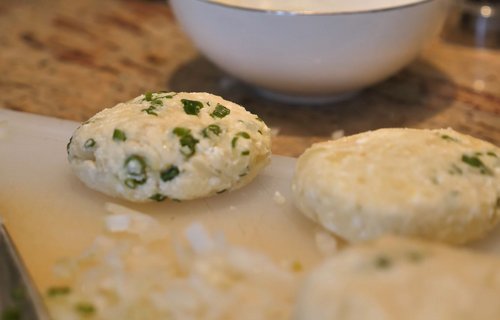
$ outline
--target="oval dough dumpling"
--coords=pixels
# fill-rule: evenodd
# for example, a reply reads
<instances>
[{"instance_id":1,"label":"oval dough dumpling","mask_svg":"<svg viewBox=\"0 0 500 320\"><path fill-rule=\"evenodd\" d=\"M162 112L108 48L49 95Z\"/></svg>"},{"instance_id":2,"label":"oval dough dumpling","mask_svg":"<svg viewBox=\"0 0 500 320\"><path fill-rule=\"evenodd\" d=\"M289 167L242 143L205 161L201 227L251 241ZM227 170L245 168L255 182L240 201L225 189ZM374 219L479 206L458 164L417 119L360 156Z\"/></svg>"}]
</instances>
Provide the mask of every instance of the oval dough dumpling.
<instances>
[{"instance_id":1,"label":"oval dough dumpling","mask_svg":"<svg viewBox=\"0 0 500 320\"><path fill-rule=\"evenodd\" d=\"M238 105L207 93L185 93L161 92L159 93L147 93L125 103L121 103L112 108L103 110L81 125L74 133L68 145L68 157L71 167L78 177L89 187L109 195L139 202L153 200L160 201L167 198L178 200L186 200L209 196L226 191L235 189L248 184L268 162L270 158L270 130L259 118Z\"/></svg>"},{"instance_id":2,"label":"oval dough dumpling","mask_svg":"<svg viewBox=\"0 0 500 320\"><path fill-rule=\"evenodd\" d=\"M307 216L332 232L351 242L373 239L385 234L395 234L413 236L451 243L464 243L483 236L494 227L500 218L500 149L489 143L457 132L451 129L424 130L414 129L380 129L313 145L298 159L292 187L298 208Z\"/></svg>"},{"instance_id":3,"label":"oval dough dumpling","mask_svg":"<svg viewBox=\"0 0 500 320\"><path fill-rule=\"evenodd\" d=\"M360 320L446 320L469 319L481 320L500 319L500 305L497 300L500 295L500 259L496 256L482 255L433 243L393 237L379 239L373 243L352 246L327 260L307 276L299 291L294 320Z\"/></svg>"}]
</instances>

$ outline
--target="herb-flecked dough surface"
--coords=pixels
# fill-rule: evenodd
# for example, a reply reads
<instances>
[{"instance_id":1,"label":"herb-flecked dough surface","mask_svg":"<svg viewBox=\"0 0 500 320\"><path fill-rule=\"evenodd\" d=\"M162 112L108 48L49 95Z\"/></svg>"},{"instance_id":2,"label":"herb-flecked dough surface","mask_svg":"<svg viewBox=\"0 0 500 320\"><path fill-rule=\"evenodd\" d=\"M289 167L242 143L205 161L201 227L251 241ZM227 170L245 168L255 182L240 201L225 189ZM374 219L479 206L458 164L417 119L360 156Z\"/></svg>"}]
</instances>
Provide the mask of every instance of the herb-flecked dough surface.
<instances>
[{"instance_id":1,"label":"herb-flecked dough surface","mask_svg":"<svg viewBox=\"0 0 500 320\"><path fill-rule=\"evenodd\" d=\"M500 221L500 149L489 143L457 132L451 129L424 130L416 129L380 129L313 145L298 160L292 188L298 208L307 216L332 232L351 242L373 239L385 234L395 234L411 236L452 243L463 243L483 237Z\"/></svg>"},{"instance_id":2,"label":"herb-flecked dough surface","mask_svg":"<svg viewBox=\"0 0 500 320\"><path fill-rule=\"evenodd\" d=\"M263 121L240 106L217 96L206 93L187 93L161 92L144 94L132 100L101 111L84 123L75 131L68 144L68 157L71 167L77 176L89 187L111 196L118 197L137 202L151 201L196 199L239 188L249 183L268 162L270 158L270 131Z\"/></svg>"},{"instance_id":3,"label":"herb-flecked dough surface","mask_svg":"<svg viewBox=\"0 0 500 320\"><path fill-rule=\"evenodd\" d=\"M374 242L350 247L324 262L307 276L300 290L293 319L298 320L314 319L319 320L351 320L366 319L389 320L445 320L470 319L481 320L500 319L500 305L497 301L500 294L500 259L496 256L483 255L434 243L394 237L387 237Z\"/></svg>"}]
</instances>

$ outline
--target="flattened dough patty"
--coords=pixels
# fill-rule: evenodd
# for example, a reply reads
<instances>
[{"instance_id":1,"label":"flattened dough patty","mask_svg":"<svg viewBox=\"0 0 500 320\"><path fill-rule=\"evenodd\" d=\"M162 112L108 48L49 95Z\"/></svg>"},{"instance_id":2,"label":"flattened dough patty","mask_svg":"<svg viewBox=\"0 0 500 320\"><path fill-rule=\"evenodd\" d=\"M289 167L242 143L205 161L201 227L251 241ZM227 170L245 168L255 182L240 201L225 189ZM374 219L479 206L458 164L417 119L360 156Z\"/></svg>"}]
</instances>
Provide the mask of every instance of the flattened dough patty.
<instances>
[{"instance_id":1,"label":"flattened dough patty","mask_svg":"<svg viewBox=\"0 0 500 320\"><path fill-rule=\"evenodd\" d=\"M352 320L364 319L369 320L443 320L472 319L481 320L500 319L500 305L497 300L500 295L500 259L496 256L488 256L421 241L389 237L369 244L355 245L329 259L309 274L299 292L294 319L299 320Z\"/></svg>"},{"instance_id":2,"label":"flattened dough patty","mask_svg":"<svg viewBox=\"0 0 500 320\"><path fill-rule=\"evenodd\" d=\"M71 167L78 177L89 187L109 195L135 201L161 200L168 198L179 200L195 199L238 188L250 182L268 162L270 158L270 130L259 118L238 105L207 93L147 93L125 103L121 103L112 108L103 110L81 125L74 133L68 145L68 157Z\"/></svg>"},{"instance_id":3,"label":"flattened dough patty","mask_svg":"<svg viewBox=\"0 0 500 320\"><path fill-rule=\"evenodd\" d=\"M494 145L449 129L428 130L410 129L380 129L313 145L298 160L292 187L298 208L307 216L327 229L351 242L372 239L388 233L413 236L453 243L463 243L481 237L494 227L500 217L500 149Z\"/></svg>"}]
</instances>

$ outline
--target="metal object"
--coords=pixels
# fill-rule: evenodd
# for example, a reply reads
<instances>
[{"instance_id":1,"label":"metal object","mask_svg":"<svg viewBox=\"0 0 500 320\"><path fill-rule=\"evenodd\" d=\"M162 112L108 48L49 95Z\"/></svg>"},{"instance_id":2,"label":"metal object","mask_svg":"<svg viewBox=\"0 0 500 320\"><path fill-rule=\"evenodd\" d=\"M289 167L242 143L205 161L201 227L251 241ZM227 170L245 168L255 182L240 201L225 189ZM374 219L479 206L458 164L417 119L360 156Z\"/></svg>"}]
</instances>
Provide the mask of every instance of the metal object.
<instances>
[{"instance_id":1,"label":"metal object","mask_svg":"<svg viewBox=\"0 0 500 320\"><path fill-rule=\"evenodd\" d=\"M497 49L500 48L500 0L454 0L451 9L443 30L443 38L447 41L469 46L482 47Z\"/></svg>"},{"instance_id":2,"label":"metal object","mask_svg":"<svg viewBox=\"0 0 500 320\"><path fill-rule=\"evenodd\" d=\"M33 320L48 320L49 318L41 299L28 274L5 227L0 218L0 319Z\"/></svg>"}]
</instances>

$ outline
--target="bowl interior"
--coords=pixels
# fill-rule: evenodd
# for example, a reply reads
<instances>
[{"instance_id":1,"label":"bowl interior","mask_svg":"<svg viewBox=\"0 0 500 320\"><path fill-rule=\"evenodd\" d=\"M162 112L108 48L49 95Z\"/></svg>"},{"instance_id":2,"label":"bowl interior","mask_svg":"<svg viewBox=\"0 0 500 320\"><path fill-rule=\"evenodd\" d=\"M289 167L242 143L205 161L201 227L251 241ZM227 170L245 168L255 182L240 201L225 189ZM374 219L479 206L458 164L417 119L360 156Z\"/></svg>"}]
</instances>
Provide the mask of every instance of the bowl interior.
<instances>
[{"instance_id":1,"label":"bowl interior","mask_svg":"<svg viewBox=\"0 0 500 320\"><path fill-rule=\"evenodd\" d=\"M433 0L345 0L341 1L325 0L199 0L232 7L261 11L285 13L308 14L329 14L356 13L395 9L397 8L409 6Z\"/></svg>"}]
</instances>

